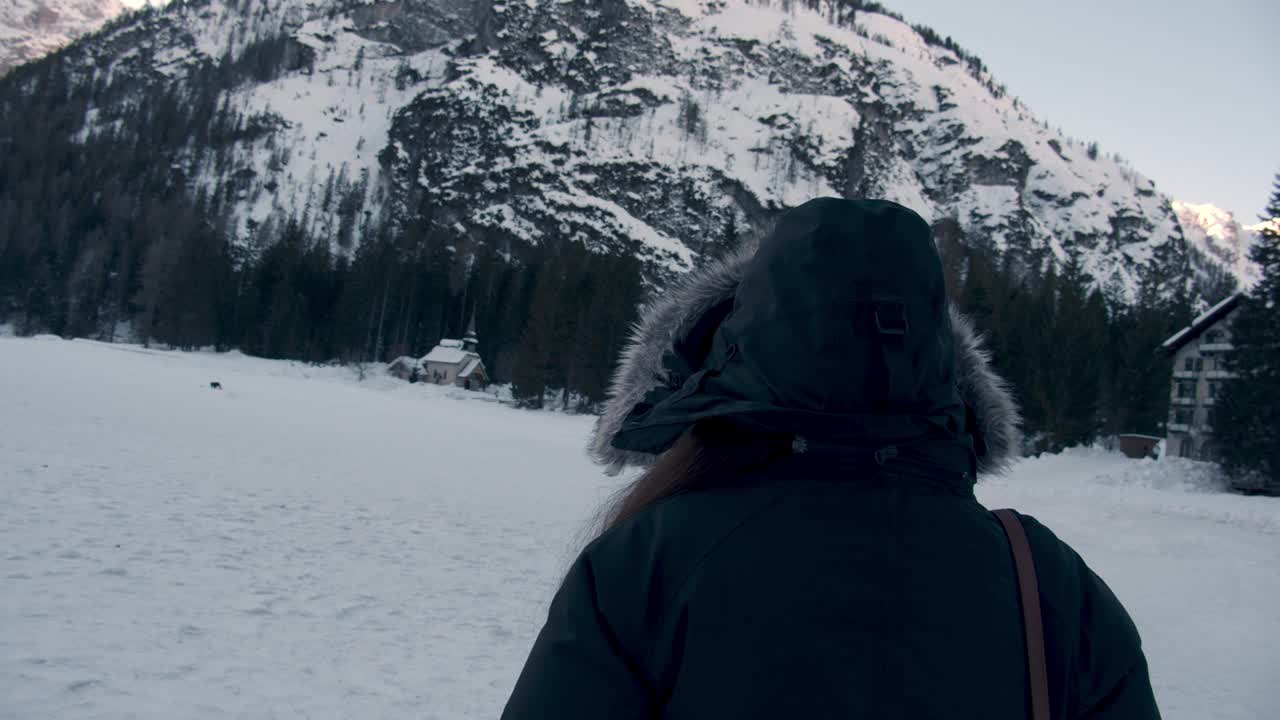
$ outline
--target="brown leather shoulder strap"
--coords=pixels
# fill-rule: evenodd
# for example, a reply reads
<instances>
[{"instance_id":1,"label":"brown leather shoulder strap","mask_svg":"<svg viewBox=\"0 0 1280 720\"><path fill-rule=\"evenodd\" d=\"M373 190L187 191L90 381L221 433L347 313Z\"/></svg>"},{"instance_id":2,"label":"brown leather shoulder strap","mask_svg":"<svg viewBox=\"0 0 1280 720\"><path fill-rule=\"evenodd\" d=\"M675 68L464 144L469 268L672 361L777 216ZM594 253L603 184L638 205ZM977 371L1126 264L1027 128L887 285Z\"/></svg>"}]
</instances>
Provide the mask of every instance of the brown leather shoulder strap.
<instances>
[{"instance_id":1,"label":"brown leather shoulder strap","mask_svg":"<svg viewBox=\"0 0 1280 720\"><path fill-rule=\"evenodd\" d=\"M994 511L994 515L999 519L1009 540L1014 559L1023 614L1029 673L1030 689L1033 720L1050 720L1049 692L1043 627L1038 583L1033 555L1022 523L1016 512L1006 509Z\"/></svg>"}]
</instances>

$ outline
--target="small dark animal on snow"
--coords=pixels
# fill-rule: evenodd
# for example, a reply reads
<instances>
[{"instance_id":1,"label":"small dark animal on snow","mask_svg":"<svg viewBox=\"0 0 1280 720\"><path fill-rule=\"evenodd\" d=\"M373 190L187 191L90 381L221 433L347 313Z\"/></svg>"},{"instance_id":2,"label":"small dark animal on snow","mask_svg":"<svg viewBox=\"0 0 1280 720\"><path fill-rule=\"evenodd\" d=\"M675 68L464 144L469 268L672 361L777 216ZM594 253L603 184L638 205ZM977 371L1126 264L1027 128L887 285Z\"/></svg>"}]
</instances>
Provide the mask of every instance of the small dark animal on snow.
<instances>
[{"instance_id":1,"label":"small dark animal on snow","mask_svg":"<svg viewBox=\"0 0 1280 720\"><path fill-rule=\"evenodd\" d=\"M219 390L223 389L221 383L217 381L212 381L209 385L211 389Z\"/></svg>"}]
</instances>

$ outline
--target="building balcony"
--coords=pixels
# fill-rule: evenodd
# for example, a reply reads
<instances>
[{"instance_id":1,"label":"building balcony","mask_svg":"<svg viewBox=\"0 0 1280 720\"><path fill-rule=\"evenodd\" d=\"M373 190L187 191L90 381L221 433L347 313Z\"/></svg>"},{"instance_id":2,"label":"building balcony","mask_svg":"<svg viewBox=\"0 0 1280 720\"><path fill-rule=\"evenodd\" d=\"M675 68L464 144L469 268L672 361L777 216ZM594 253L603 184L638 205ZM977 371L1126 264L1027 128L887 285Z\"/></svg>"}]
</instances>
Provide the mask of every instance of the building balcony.
<instances>
[{"instance_id":1,"label":"building balcony","mask_svg":"<svg viewBox=\"0 0 1280 720\"><path fill-rule=\"evenodd\" d=\"M1199 375L1199 373L1195 371L1177 370L1173 374L1174 379L1196 379Z\"/></svg>"},{"instance_id":2,"label":"building balcony","mask_svg":"<svg viewBox=\"0 0 1280 720\"><path fill-rule=\"evenodd\" d=\"M1213 380L1232 379L1236 376L1229 371L1223 370L1212 370L1205 373L1206 378Z\"/></svg>"},{"instance_id":3,"label":"building balcony","mask_svg":"<svg viewBox=\"0 0 1280 720\"><path fill-rule=\"evenodd\" d=\"M1234 350L1233 344L1220 342L1218 343L1206 343L1199 346L1200 352L1230 352Z\"/></svg>"},{"instance_id":4,"label":"building balcony","mask_svg":"<svg viewBox=\"0 0 1280 720\"><path fill-rule=\"evenodd\" d=\"M1168 423L1167 428L1168 432L1176 432L1185 433L1189 432L1189 426L1186 424L1172 423Z\"/></svg>"},{"instance_id":5,"label":"building balcony","mask_svg":"<svg viewBox=\"0 0 1280 720\"><path fill-rule=\"evenodd\" d=\"M1179 405L1189 406L1197 404L1197 398L1193 397L1174 397L1171 402L1174 404Z\"/></svg>"}]
</instances>

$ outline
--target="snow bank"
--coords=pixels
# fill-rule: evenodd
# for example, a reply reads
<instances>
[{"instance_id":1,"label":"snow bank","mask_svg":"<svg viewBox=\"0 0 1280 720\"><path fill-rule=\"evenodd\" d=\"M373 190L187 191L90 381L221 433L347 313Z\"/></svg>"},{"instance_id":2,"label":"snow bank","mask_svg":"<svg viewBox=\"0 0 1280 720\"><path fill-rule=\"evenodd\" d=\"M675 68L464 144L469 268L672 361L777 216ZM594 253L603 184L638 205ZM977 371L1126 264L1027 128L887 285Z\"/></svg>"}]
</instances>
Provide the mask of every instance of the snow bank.
<instances>
[{"instance_id":1,"label":"snow bank","mask_svg":"<svg viewBox=\"0 0 1280 720\"><path fill-rule=\"evenodd\" d=\"M1280 551L1280 499L1246 497L1211 491L1217 481L1207 465L1174 458L1159 461L1135 460L1093 449L1079 449L1020 462L1009 476L981 483L977 495L988 507L1012 506L1037 517L1076 549L1126 604L1142 634L1157 697L1165 718L1270 718L1280 706L1280 688L1272 679L1280 630Z\"/></svg>"},{"instance_id":2,"label":"snow bank","mask_svg":"<svg viewBox=\"0 0 1280 720\"><path fill-rule=\"evenodd\" d=\"M541 622L558 579L587 536L595 509L619 481L605 478L584 456L592 418L512 410L479 393L396 380L369 365L361 382L355 369L255 359L238 354L180 353L90 342L5 338L0 347L0 717L424 717L454 720L497 717ZM1022 461L1010 476L981 484L978 494L989 506L1013 506L1033 514L1074 545L1130 608L1145 639L1158 698L1167 719L1271 717L1280 701L1273 675L1280 636L1280 501L1214 493L1199 463L1134 461L1094 450Z\"/></svg>"}]
</instances>

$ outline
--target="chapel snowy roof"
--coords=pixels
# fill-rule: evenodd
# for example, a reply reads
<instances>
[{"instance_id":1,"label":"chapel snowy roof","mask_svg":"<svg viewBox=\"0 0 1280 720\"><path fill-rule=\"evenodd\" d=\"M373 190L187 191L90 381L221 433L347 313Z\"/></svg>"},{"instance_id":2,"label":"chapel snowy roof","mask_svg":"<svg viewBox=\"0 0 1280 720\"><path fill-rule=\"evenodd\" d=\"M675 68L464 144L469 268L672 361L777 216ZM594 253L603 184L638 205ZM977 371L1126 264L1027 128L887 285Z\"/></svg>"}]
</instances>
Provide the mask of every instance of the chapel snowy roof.
<instances>
[{"instance_id":1,"label":"chapel snowy roof","mask_svg":"<svg viewBox=\"0 0 1280 720\"><path fill-rule=\"evenodd\" d=\"M478 357L473 357L459 373L459 377L467 378L481 365L481 359Z\"/></svg>"},{"instance_id":2,"label":"chapel snowy roof","mask_svg":"<svg viewBox=\"0 0 1280 720\"><path fill-rule=\"evenodd\" d=\"M445 345L446 341L442 341L441 344L432 349L423 359L424 362L431 362L458 365L463 363L470 359L478 357L474 354L458 347Z\"/></svg>"},{"instance_id":3,"label":"chapel snowy roof","mask_svg":"<svg viewBox=\"0 0 1280 720\"><path fill-rule=\"evenodd\" d=\"M1166 340L1161 346L1163 350L1172 354L1196 338L1211 326L1218 322L1232 312L1238 305L1243 293L1234 293L1198 317L1188 326Z\"/></svg>"}]
</instances>

